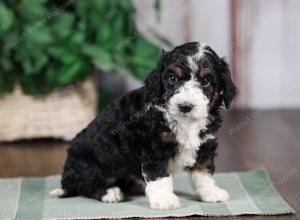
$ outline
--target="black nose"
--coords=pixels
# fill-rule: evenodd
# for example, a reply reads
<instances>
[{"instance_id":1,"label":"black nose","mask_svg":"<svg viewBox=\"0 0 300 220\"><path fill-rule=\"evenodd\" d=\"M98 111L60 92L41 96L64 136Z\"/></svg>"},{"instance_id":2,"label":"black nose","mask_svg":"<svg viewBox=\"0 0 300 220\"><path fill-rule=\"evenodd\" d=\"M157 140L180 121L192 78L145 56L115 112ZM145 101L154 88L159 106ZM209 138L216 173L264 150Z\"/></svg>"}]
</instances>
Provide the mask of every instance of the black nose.
<instances>
[{"instance_id":1,"label":"black nose","mask_svg":"<svg viewBox=\"0 0 300 220\"><path fill-rule=\"evenodd\" d=\"M186 113L190 112L192 110L193 106L192 104L185 102L178 104L178 107L181 112Z\"/></svg>"}]
</instances>

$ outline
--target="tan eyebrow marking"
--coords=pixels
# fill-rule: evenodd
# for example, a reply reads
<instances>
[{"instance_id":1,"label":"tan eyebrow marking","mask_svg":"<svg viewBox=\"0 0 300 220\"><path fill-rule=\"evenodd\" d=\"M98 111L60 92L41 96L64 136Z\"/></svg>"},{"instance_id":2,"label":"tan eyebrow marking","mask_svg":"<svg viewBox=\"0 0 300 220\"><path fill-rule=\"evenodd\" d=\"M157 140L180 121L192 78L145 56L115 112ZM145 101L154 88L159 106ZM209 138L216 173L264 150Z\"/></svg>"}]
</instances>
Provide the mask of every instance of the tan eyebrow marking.
<instances>
[{"instance_id":1,"label":"tan eyebrow marking","mask_svg":"<svg viewBox=\"0 0 300 220\"><path fill-rule=\"evenodd\" d=\"M206 76L209 72L209 68L203 68L201 65L201 68L199 72L200 76L201 77Z\"/></svg>"},{"instance_id":2,"label":"tan eyebrow marking","mask_svg":"<svg viewBox=\"0 0 300 220\"><path fill-rule=\"evenodd\" d=\"M170 70L179 78L183 76L183 72L181 68L173 65L172 65L167 69Z\"/></svg>"}]
</instances>

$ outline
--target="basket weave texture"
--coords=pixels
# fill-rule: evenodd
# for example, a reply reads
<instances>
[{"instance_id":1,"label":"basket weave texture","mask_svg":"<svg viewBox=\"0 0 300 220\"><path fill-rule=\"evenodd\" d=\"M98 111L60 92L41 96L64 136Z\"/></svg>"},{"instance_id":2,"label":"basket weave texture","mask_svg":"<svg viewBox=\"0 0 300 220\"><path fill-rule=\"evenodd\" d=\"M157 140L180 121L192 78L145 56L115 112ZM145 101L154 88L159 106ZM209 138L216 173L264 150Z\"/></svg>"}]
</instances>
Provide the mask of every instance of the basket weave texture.
<instances>
[{"instance_id":1,"label":"basket weave texture","mask_svg":"<svg viewBox=\"0 0 300 220\"><path fill-rule=\"evenodd\" d=\"M5 95L0 98L0 141L13 141L23 139L46 138L57 138L69 141L94 118L96 113L96 92L95 87L91 79L90 79L78 84L60 88L49 94L38 98L34 98L23 93L19 86L15 90L12 94Z\"/></svg>"}]
</instances>

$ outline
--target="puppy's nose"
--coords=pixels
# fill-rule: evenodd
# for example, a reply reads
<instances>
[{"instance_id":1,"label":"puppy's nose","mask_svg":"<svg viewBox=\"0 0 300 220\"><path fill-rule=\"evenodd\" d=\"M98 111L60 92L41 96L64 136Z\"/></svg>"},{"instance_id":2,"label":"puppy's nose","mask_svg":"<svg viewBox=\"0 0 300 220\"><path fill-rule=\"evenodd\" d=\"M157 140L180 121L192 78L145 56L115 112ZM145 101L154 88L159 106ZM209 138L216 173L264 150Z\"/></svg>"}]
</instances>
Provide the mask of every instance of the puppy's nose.
<instances>
[{"instance_id":1,"label":"puppy's nose","mask_svg":"<svg viewBox=\"0 0 300 220\"><path fill-rule=\"evenodd\" d=\"M187 102L182 102L184 103L179 103L178 106L179 110L184 113L187 113L191 111L193 107L193 105Z\"/></svg>"}]
</instances>

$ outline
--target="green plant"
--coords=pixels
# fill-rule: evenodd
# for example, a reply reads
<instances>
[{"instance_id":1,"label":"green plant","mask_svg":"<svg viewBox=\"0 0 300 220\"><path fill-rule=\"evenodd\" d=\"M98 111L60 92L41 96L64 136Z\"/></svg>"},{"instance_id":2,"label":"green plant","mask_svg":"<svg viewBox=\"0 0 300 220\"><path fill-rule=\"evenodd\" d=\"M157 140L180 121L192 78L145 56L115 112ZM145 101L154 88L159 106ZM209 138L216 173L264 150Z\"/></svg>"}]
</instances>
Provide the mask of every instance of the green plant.
<instances>
[{"instance_id":1,"label":"green plant","mask_svg":"<svg viewBox=\"0 0 300 220\"><path fill-rule=\"evenodd\" d=\"M68 0L64 1L58 0L1 0L0 5L0 93L12 91L16 83L20 84L25 92L34 96L49 92L54 88L61 85L65 85L84 78L96 68L107 72L116 71L122 74L132 74L139 79L143 79L146 73L154 66L160 50L138 33L136 25L134 21L135 11L131 0ZM156 9L160 5L156 2Z\"/></svg>"}]
</instances>

